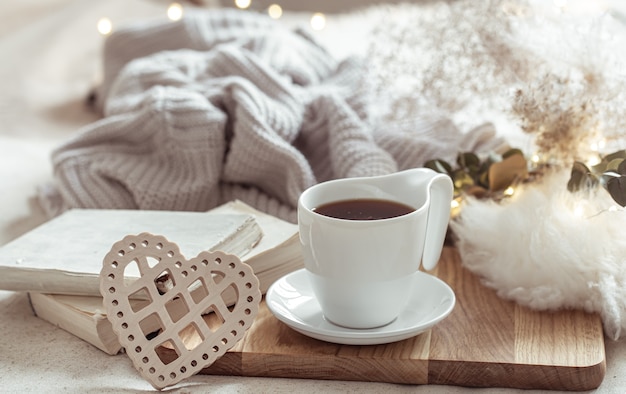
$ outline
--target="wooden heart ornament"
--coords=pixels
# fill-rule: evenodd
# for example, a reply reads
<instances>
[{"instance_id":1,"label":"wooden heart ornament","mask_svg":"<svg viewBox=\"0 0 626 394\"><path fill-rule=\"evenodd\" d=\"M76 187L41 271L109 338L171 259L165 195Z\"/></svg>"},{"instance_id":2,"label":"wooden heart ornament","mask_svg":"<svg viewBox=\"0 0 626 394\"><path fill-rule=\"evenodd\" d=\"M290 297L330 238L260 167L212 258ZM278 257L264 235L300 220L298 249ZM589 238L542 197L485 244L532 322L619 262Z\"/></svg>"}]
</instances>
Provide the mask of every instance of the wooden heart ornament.
<instances>
[{"instance_id":1,"label":"wooden heart ornament","mask_svg":"<svg viewBox=\"0 0 626 394\"><path fill-rule=\"evenodd\" d=\"M251 268L236 256L220 252L203 252L187 261L180 252L178 246L161 236L143 233L138 235L129 235L114 244L104 259L100 277L100 288L108 318L121 344L137 369L157 390L173 385L210 365L238 342L252 324L257 313L261 296L258 279ZM162 346L169 347L175 350L177 357L173 359L161 359L157 349ZM214 313L217 319L203 319L208 313Z\"/></svg>"}]
</instances>

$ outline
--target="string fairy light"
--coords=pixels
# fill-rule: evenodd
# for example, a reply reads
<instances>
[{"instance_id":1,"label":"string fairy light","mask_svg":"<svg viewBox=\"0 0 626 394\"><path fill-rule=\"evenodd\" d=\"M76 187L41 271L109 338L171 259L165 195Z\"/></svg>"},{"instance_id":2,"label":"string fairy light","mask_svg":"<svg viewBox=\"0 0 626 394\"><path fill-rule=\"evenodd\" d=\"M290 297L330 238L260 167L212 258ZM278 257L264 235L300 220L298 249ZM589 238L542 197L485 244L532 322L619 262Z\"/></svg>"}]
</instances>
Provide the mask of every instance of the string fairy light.
<instances>
[{"instance_id":1,"label":"string fairy light","mask_svg":"<svg viewBox=\"0 0 626 394\"><path fill-rule=\"evenodd\" d=\"M173 21L177 21L181 19L184 13L182 5L178 3L174 2L174 3L170 4L167 10L167 15L169 19Z\"/></svg>"},{"instance_id":2,"label":"string fairy light","mask_svg":"<svg viewBox=\"0 0 626 394\"><path fill-rule=\"evenodd\" d=\"M536 165L537 164L540 162L540 158L538 154L533 154L530 159L532 163Z\"/></svg>"},{"instance_id":3,"label":"string fairy light","mask_svg":"<svg viewBox=\"0 0 626 394\"><path fill-rule=\"evenodd\" d=\"M575 217L581 218L584 216L584 212L585 210L583 204L580 202L579 202L574 206L573 211L573 213Z\"/></svg>"},{"instance_id":4,"label":"string fairy light","mask_svg":"<svg viewBox=\"0 0 626 394\"><path fill-rule=\"evenodd\" d=\"M234 0L234 2L236 7L241 9L245 9L249 8L251 4L251 0Z\"/></svg>"},{"instance_id":5,"label":"string fairy light","mask_svg":"<svg viewBox=\"0 0 626 394\"><path fill-rule=\"evenodd\" d=\"M273 19L279 19L282 15L283 11L281 6L277 4L273 4L268 7L268 15Z\"/></svg>"},{"instance_id":6,"label":"string fairy light","mask_svg":"<svg viewBox=\"0 0 626 394\"><path fill-rule=\"evenodd\" d=\"M590 145L590 149L595 152L599 152L599 151L603 150L606 145L606 139L602 138L592 142Z\"/></svg>"},{"instance_id":7,"label":"string fairy light","mask_svg":"<svg viewBox=\"0 0 626 394\"><path fill-rule=\"evenodd\" d=\"M177 2L173 2L168 7L166 11L167 18L172 21L177 21L183 18L184 12L183 6ZM312 13L310 20L311 29L318 31L325 29L326 24L326 15L320 12ZM97 31L104 36L111 34L113 30L113 23L109 18L103 17L97 21ZM283 15L283 9L281 5L273 2L267 9L268 16L273 19L280 19ZM252 0L233 0L235 6L240 9L244 10L250 8L252 5Z\"/></svg>"},{"instance_id":8,"label":"string fairy light","mask_svg":"<svg viewBox=\"0 0 626 394\"><path fill-rule=\"evenodd\" d=\"M598 165L602 161L600 157L597 155L592 155L587 159L585 163L587 167L592 167Z\"/></svg>"},{"instance_id":9,"label":"string fairy light","mask_svg":"<svg viewBox=\"0 0 626 394\"><path fill-rule=\"evenodd\" d=\"M112 31L113 26L111 21L109 18L103 17L98 20L97 25L97 29L100 34L105 36L110 34Z\"/></svg>"},{"instance_id":10,"label":"string fairy light","mask_svg":"<svg viewBox=\"0 0 626 394\"><path fill-rule=\"evenodd\" d=\"M313 14L310 20L310 24L313 29L318 31L324 29L326 22L326 18L324 14L318 12Z\"/></svg>"},{"instance_id":11,"label":"string fairy light","mask_svg":"<svg viewBox=\"0 0 626 394\"><path fill-rule=\"evenodd\" d=\"M602 161L600 153L606 145L606 139L600 138L590 143L590 150L595 153L591 155L588 158L585 163L588 167L594 166L598 164Z\"/></svg>"},{"instance_id":12,"label":"string fairy light","mask_svg":"<svg viewBox=\"0 0 626 394\"><path fill-rule=\"evenodd\" d=\"M455 197L451 202L451 207L450 205L451 210L450 213L452 218L454 218L458 216L461 212L461 208L462 198L460 197Z\"/></svg>"}]
</instances>

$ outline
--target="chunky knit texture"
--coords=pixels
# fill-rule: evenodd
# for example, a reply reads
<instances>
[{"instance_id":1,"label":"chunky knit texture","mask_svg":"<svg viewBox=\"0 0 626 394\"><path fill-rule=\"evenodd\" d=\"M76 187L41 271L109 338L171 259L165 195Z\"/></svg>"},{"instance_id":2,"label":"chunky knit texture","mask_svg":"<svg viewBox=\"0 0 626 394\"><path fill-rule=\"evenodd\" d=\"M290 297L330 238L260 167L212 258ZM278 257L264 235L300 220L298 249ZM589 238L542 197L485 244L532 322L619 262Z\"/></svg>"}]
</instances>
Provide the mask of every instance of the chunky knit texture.
<instances>
[{"instance_id":1,"label":"chunky knit texture","mask_svg":"<svg viewBox=\"0 0 626 394\"><path fill-rule=\"evenodd\" d=\"M378 98L368 91L366 61L350 57L339 62L302 30L291 31L262 15L232 10L191 13L179 22L153 22L130 26L115 33L106 42L104 54L104 81L100 89L98 103L103 115L101 120L87 126L53 152L55 185L42 194L44 205L52 215L70 207L188 210L207 210L229 200L239 199L261 210L290 221L295 221L295 209L300 193L315 183L336 178L379 175L422 165L431 158L452 159L460 150L487 151L500 144L492 127L485 127L463 134L446 119L407 119L400 124L385 124L370 116Z\"/></svg>"}]
</instances>

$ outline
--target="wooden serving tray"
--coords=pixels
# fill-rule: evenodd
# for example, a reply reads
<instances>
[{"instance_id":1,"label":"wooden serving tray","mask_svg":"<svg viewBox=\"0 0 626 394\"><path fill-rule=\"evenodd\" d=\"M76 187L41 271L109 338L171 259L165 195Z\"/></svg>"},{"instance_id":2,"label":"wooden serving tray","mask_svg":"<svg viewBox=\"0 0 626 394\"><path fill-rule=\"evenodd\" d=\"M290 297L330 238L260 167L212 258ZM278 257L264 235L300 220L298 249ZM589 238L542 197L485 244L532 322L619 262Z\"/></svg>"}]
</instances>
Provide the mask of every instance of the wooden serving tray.
<instances>
[{"instance_id":1,"label":"wooden serving tray","mask_svg":"<svg viewBox=\"0 0 626 394\"><path fill-rule=\"evenodd\" d=\"M483 387L504 387L561 390L590 390L598 387L604 378L606 368L604 338L600 316L579 311L536 312L499 298L494 291L480 284L480 279L463 267L456 248L446 246L443 251L441 260L434 274L449 284L456 294L457 302L453 312L444 320L429 331L415 337L391 344L364 346L337 345L313 339L296 332L275 318L263 303L254 324L239 344L212 365L200 372L206 374L369 381L411 384L438 384ZM165 361L172 350L161 348L161 356Z\"/></svg>"}]
</instances>

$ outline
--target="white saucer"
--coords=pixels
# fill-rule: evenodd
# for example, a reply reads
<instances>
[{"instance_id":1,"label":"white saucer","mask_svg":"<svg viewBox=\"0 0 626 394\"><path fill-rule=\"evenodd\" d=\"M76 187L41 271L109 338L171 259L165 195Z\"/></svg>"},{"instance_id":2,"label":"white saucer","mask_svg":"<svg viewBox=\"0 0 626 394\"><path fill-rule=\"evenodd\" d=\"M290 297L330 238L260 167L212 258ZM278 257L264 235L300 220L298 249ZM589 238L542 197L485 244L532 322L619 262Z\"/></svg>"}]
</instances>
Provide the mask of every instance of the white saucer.
<instances>
[{"instance_id":1,"label":"white saucer","mask_svg":"<svg viewBox=\"0 0 626 394\"><path fill-rule=\"evenodd\" d=\"M266 303L271 312L281 321L300 333L316 339L339 344L358 345L371 345L395 342L415 336L429 329L442 320L451 313L455 304L455 294L447 284L434 276L420 272L415 277L415 287L408 306L395 321L385 326L371 329L352 329L338 326L326 320L314 295L310 286L306 271L302 269L284 276L273 284L266 293Z\"/></svg>"}]
</instances>

